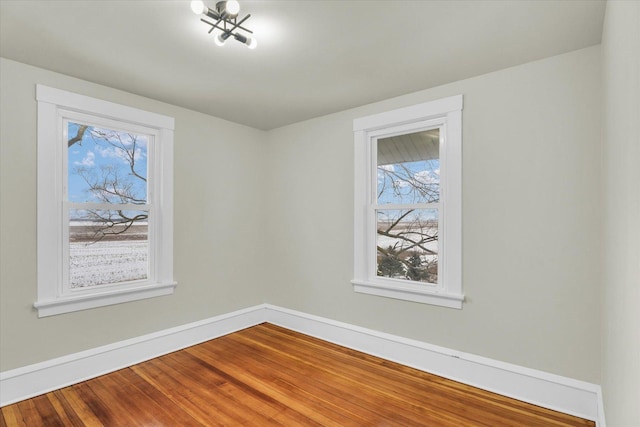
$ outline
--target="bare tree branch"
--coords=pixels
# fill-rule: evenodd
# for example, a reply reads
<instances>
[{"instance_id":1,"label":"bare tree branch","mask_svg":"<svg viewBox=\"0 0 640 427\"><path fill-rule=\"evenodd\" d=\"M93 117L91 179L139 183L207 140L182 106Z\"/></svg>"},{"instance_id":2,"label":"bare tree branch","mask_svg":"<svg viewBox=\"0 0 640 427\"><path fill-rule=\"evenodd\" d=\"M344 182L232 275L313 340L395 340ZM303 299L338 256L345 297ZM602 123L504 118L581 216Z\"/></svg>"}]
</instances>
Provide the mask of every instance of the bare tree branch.
<instances>
[{"instance_id":1,"label":"bare tree branch","mask_svg":"<svg viewBox=\"0 0 640 427\"><path fill-rule=\"evenodd\" d=\"M101 225L95 227L93 231L93 236L91 244L99 242L109 236L117 236L125 233L137 222L143 221L148 218L148 214L140 214L130 217L128 216L121 210L116 211L118 216L115 218L111 215L110 211L105 211L109 214L102 214L101 211L92 210L88 212L93 219Z\"/></svg>"},{"instance_id":2,"label":"bare tree branch","mask_svg":"<svg viewBox=\"0 0 640 427\"><path fill-rule=\"evenodd\" d=\"M393 234L386 231L378 230L378 234L396 239L402 240L411 244L407 247L401 247L403 248L396 253L401 254L417 247L427 254L432 255L437 255L437 252L433 251L429 249L424 246L425 244L433 241L437 241L438 237L437 235L423 238L418 241L409 238L403 235L404 233Z\"/></svg>"},{"instance_id":3,"label":"bare tree branch","mask_svg":"<svg viewBox=\"0 0 640 427\"><path fill-rule=\"evenodd\" d=\"M70 147L76 143L81 142L85 132L88 127L87 125L79 125L79 127L76 136L68 140L68 147Z\"/></svg>"}]
</instances>

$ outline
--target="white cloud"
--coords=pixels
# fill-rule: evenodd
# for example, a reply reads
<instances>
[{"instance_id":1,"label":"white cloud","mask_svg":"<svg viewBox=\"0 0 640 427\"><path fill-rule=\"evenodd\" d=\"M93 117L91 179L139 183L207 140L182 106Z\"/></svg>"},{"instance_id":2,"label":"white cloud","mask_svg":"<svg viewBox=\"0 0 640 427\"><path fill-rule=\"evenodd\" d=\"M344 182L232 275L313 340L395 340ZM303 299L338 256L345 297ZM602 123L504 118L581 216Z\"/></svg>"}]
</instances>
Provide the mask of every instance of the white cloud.
<instances>
[{"instance_id":1,"label":"white cloud","mask_svg":"<svg viewBox=\"0 0 640 427\"><path fill-rule=\"evenodd\" d=\"M113 158L117 157L117 155L115 151L115 149L108 147L101 147L100 145L96 145L96 151L99 153L101 157L106 158Z\"/></svg>"},{"instance_id":2,"label":"white cloud","mask_svg":"<svg viewBox=\"0 0 640 427\"><path fill-rule=\"evenodd\" d=\"M123 163L128 164L129 162L129 158L124 150L112 147L101 147L97 144L96 151L104 158L113 158L122 160ZM139 148L136 148L134 155L134 160L138 160L143 157L145 153Z\"/></svg>"},{"instance_id":3,"label":"white cloud","mask_svg":"<svg viewBox=\"0 0 640 427\"><path fill-rule=\"evenodd\" d=\"M393 182L393 186L396 188L404 188L409 186L411 184L405 180L394 180Z\"/></svg>"},{"instance_id":4,"label":"white cloud","mask_svg":"<svg viewBox=\"0 0 640 427\"><path fill-rule=\"evenodd\" d=\"M439 182L439 169L431 171L426 170L418 172L414 174L413 179L417 182L423 184L433 184Z\"/></svg>"},{"instance_id":5,"label":"white cloud","mask_svg":"<svg viewBox=\"0 0 640 427\"><path fill-rule=\"evenodd\" d=\"M377 168L377 174L378 182L381 183L385 180L385 172L394 172L394 165L390 164L391 165L379 165Z\"/></svg>"},{"instance_id":6,"label":"white cloud","mask_svg":"<svg viewBox=\"0 0 640 427\"><path fill-rule=\"evenodd\" d=\"M94 166L94 162L95 156L94 152L90 151L86 153L86 156L81 160L83 161L77 161L73 163L78 166L83 166L90 167Z\"/></svg>"}]
</instances>

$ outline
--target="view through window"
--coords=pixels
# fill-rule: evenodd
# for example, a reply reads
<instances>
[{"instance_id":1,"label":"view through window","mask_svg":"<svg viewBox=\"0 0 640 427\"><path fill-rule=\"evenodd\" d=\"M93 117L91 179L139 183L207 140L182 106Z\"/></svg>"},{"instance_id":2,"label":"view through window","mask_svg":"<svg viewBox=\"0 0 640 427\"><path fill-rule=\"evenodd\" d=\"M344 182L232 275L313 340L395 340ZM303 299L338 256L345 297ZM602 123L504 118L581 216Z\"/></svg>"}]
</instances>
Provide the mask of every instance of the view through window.
<instances>
[{"instance_id":1,"label":"view through window","mask_svg":"<svg viewBox=\"0 0 640 427\"><path fill-rule=\"evenodd\" d=\"M109 129L71 121L67 121L68 156L67 161L68 237L69 246L68 283L71 289L149 279L149 260L149 226L148 179L149 149L153 136Z\"/></svg>"},{"instance_id":2,"label":"view through window","mask_svg":"<svg viewBox=\"0 0 640 427\"><path fill-rule=\"evenodd\" d=\"M376 208L377 232L377 275L387 277L434 284L438 283L438 250L440 186L439 128L419 132L377 139L377 204Z\"/></svg>"}]
</instances>

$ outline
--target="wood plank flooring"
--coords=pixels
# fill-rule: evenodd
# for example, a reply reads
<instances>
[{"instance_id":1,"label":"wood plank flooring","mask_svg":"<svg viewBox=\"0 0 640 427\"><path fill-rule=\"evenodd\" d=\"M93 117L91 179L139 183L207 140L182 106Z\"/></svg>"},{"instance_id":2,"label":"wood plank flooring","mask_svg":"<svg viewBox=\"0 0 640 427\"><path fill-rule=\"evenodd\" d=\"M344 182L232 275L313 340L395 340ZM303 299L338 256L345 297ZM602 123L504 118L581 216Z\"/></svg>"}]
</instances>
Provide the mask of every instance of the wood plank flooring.
<instances>
[{"instance_id":1,"label":"wood plank flooring","mask_svg":"<svg viewBox=\"0 0 640 427\"><path fill-rule=\"evenodd\" d=\"M591 422L503 397L268 324L263 324L170 354L97 378L2 408L0 426L246 426L492 426L595 426Z\"/></svg>"}]
</instances>

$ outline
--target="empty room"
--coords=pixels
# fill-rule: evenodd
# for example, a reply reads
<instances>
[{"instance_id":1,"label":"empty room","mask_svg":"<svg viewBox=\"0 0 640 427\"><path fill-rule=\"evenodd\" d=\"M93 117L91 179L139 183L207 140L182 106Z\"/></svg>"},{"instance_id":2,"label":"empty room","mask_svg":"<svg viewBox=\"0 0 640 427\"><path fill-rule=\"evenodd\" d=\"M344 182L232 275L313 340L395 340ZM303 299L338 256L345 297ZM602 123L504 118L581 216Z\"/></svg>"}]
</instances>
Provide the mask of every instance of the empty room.
<instances>
[{"instance_id":1,"label":"empty room","mask_svg":"<svg viewBox=\"0 0 640 427\"><path fill-rule=\"evenodd\" d=\"M141 0L0 0L0 426L561 426L640 427L640 0L290 0L163 1Z\"/></svg>"}]
</instances>

